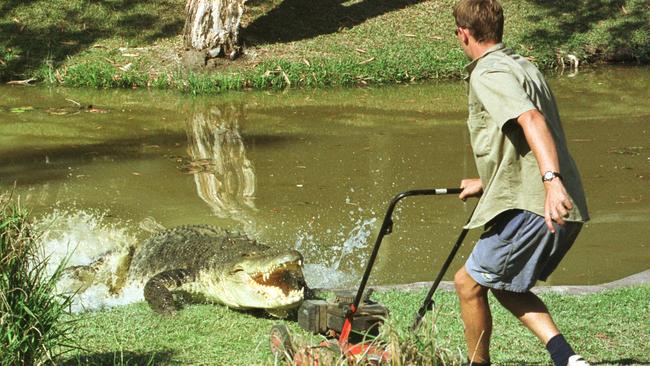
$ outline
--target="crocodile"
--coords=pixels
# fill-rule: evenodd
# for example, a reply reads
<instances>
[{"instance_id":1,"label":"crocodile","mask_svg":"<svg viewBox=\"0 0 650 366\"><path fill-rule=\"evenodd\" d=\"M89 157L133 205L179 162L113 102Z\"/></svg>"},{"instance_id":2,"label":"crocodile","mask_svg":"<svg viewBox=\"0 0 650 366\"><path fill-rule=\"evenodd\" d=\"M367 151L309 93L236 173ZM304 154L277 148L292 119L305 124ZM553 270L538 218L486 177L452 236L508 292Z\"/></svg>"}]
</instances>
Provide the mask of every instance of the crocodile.
<instances>
[{"instance_id":1,"label":"crocodile","mask_svg":"<svg viewBox=\"0 0 650 366\"><path fill-rule=\"evenodd\" d=\"M229 232L210 225L192 225L160 230L136 247L130 249L118 259L120 271L110 276L99 277L106 269L98 269L110 261L103 257L88 266L69 268L69 276L77 278L78 282L88 284L92 279L104 281L112 294L118 293L126 283L144 283L144 298L156 313L173 314L181 308L176 294L189 294L191 298L223 304L230 308L243 310L262 309L274 317L285 317L301 304L308 290L302 273L303 257L298 251L274 248L261 244L241 233Z\"/></svg>"},{"instance_id":2,"label":"crocodile","mask_svg":"<svg viewBox=\"0 0 650 366\"><path fill-rule=\"evenodd\" d=\"M263 309L275 316L286 316L289 310L298 307L303 300L306 286L302 271L303 258L301 254L294 250L278 250L259 243L247 236L237 233L230 233L211 226L184 226L161 231L143 243L133 257L129 272L130 278L148 278L144 288L144 297L154 311L162 313L171 313L177 310L171 290L178 289L201 295L208 299L235 309Z\"/></svg>"}]
</instances>

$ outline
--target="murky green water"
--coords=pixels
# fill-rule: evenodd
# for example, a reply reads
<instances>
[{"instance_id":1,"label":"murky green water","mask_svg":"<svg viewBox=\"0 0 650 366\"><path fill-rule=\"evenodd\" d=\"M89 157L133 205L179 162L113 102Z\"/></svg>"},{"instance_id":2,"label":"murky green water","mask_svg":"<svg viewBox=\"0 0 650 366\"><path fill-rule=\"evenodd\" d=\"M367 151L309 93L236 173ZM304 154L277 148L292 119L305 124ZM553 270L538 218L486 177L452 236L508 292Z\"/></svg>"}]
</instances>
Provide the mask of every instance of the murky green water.
<instances>
[{"instance_id":1,"label":"murky green water","mask_svg":"<svg viewBox=\"0 0 650 366\"><path fill-rule=\"evenodd\" d=\"M138 223L149 216L165 226L202 223L242 229L269 245L297 247L305 254L312 281L324 286L357 282L391 196L409 188L456 187L462 178L476 175L465 124L466 109L465 85L461 82L396 87L275 93L247 93L201 98L142 91L88 91L55 89L0 87L0 188L6 192L16 183L16 193L37 218L56 212L65 219L86 211L100 226L116 228L138 238L146 235ZM650 68L625 68L611 67L552 79L572 152L581 170L593 218L557 272L549 279L551 284L592 284L616 279L650 268L650 102ZM474 204L464 204L452 196L411 198L401 203L396 215L394 233L385 239L371 281L385 284L432 280ZM469 236L452 269L461 265L479 231ZM91 241L110 234L98 231L69 240ZM80 230L72 222L66 230ZM84 245L101 245L103 240Z\"/></svg>"}]
</instances>

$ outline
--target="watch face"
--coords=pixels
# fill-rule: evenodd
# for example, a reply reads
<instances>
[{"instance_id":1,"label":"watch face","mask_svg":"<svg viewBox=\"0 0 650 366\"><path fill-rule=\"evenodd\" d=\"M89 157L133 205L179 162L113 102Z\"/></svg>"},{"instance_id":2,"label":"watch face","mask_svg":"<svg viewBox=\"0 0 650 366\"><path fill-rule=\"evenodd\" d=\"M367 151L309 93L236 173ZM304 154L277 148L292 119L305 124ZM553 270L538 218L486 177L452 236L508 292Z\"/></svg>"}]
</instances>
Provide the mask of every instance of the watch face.
<instances>
[{"instance_id":1,"label":"watch face","mask_svg":"<svg viewBox=\"0 0 650 366\"><path fill-rule=\"evenodd\" d=\"M546 181L552 180L555 176L556 175L552 172L548 171L549 172L545 172L543 176L543 180Z\"/></svg>"}]
</instances>

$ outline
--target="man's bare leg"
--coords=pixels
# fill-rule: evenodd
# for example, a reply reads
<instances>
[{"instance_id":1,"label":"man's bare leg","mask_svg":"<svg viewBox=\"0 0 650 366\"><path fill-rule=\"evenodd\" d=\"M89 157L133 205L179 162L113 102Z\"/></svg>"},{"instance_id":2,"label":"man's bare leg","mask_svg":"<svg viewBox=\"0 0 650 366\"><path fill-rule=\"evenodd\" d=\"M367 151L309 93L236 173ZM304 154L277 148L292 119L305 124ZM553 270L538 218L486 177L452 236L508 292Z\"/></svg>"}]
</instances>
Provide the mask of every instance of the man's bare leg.
<instances>
[{"instance_id":1,"label":"man's bare leg","mask_svg":"<svg viewBox=\"0 0 650 366\"><path fill-rule=\"evenodd\" d=\"M499 290L491 290L499 302L514 315L541 340L546 347L553 361L556 366L579 365L587 366L590 365L579 356L577 356L569 344L559 331L544 303L533 292L517 293Z\"/></svg>"},{"instance_id":2,"label":"man's bare leg","mask_svg":"<svg viewBox=\"0 0 650 366\"><path fill-rule=\"evenodd\" d=\"M457 293L460 301L461 315L465 328L464 332L468 351L468 358L474 363L485 363L490 361L489 351L490 339L492 331L492 318L487 297L488 289L477 283L467 272L464 265L456 274L454 279Z\"/></svg>"},{"instance_id":3,"label":"man's bare leg","mask_svg":"<svg viewBox=\"0 0 650 366\"><path fill-rule=\"evenodd\" d=\"M519 293L491 289L492 292L499 302L515 316L529 329L546 345L550 339L560 333L547 308L540 298L531 292Z\"/></svg>"}]
</instances>

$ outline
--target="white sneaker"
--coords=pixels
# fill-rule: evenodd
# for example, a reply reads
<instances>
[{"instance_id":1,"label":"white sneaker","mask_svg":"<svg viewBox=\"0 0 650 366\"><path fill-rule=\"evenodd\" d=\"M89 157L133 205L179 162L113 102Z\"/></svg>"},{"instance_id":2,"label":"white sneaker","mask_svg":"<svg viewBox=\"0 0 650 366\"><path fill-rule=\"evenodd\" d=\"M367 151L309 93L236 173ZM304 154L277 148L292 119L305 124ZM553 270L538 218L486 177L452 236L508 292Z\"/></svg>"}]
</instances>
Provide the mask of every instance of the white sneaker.
<instances>
[{"instance_id":1,"label":"white sneaker","mask_svg":"<svg viewBox=\"0 0 650 366\"><path fill-rule=\"evenodd\" d=\"M569 357L568 361L567 366L590 366L590 365L582 356L578 355L574 355Z\"/></svg>"}]
</instances>

